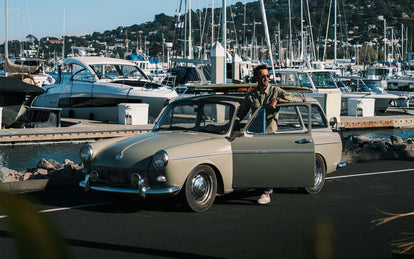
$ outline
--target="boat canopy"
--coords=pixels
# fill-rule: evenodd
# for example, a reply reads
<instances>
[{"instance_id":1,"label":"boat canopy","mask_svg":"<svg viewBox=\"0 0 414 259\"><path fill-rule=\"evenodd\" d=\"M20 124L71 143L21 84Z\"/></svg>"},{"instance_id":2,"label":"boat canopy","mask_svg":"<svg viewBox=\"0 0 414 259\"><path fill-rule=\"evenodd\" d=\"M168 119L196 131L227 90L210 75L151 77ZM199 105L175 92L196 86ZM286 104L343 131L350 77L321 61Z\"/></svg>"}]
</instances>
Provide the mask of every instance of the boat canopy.
<instances>
[{"instance_id":1,"label":"boat canopy","mask_svg":"<svg viewBox=\"0 0 414 259\"><path fill-rule=\"evenodd\" d=\"M4 70L5 72L14 73L28 73L32 74L38 71L39 67L40 66L35 66L20 64L16 64L10 61L8 57L6 57L5 60L4 66Z\"/></svg>"}]
</instances>

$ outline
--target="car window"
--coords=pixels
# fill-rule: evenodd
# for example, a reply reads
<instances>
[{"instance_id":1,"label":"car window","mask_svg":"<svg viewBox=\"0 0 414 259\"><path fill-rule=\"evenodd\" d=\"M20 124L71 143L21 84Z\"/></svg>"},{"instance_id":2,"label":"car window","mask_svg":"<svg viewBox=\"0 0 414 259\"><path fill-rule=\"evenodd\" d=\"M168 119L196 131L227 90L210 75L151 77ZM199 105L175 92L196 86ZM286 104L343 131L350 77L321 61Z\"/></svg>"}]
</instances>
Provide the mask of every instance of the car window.
<instances>
[{"instance_id":1,"label":"car window","mask_svg":"<svg viewBox=\"0 0 414 259\"><path fill-rule=\"evenodd\" d=\"M188 104L170 105L163 114L160 120L155 127L154 130L187 130L212 133L217 134L225 134L229 129L230 123L233 117L235 109L233 105L217 103L199 103L197 104Z\"/></svg>"},{"instance_id":2,"label":"car window","mask_svg":"<svg viewBox=\"0 0 414 259\"><path fill-rule=\"evenodd\" d=\"M299 114L297 108L297 106L282 106L279 111L279 115L277 119L277 132L296 131L301 130L304 128ZM305 106L300 106L306 108L308 108Z\"/></svg>"},{"instance_id":3,"label":"car window","mask_svg":"<svg viewBox=\"0 0 414 259\"><path fill-rule=\"evenodd\" d=\"M302 120L300 116L299 111L296 105L289 106L283 106L277 107L277 112L271 115L266 113L266 109L263 107L256 113L254 117L249 124L246 130L247 134L276 134L286 132L299 131L303 131L304 127ZM303 107L307 109L307 106L303 106Z\"/></svg>"},{"instance_id":4,"label":"car window","mask_svg":"<svg viewBox=\"0 0 414 259\"><path fill-rule=\"evenodd\" d=\"M328 127L328 124L326 118L323 113L323 112L319 105L313 104L311 106L311 123L312 128L324 128ZM299 109L303 119L305 123L305 127L308 128L307 122L308 114L308 110L306 106L299 106Z\"/></svg>"}]
</instances>

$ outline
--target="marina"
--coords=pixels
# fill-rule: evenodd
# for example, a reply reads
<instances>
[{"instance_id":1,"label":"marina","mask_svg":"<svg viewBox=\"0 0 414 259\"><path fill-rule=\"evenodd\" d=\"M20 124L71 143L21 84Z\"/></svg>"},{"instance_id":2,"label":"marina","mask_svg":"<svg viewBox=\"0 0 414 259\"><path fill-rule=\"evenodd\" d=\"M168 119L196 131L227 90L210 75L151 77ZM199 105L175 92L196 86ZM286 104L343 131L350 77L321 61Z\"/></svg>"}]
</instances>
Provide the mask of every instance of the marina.
<instances>
[{"instance_id":1,"label":"marina","mask_svg":"<svg viewBox=\"0 0 414 259\"><path fill-rule=\"evenodd\" d=\"M116 137L137 135L149 132L152 128L154 124L131 125L113 124L109 124L98 121L85 120L79 119L67 119L63 118L62 122L74 124L69 127L36 128L22 129L4 129L0 130L0 146L26 145L39 144L74 143L96 141L102 139ZM396 129L405 128L409 129L414 128L414 116L408 115L396 115L392 116L357 117L353 116L341 116L341 120L338 124L338 130L343 131L358 129L362 129L368 131L374 129L374 130L391 128Z\"/></svg>"}]
</instances>

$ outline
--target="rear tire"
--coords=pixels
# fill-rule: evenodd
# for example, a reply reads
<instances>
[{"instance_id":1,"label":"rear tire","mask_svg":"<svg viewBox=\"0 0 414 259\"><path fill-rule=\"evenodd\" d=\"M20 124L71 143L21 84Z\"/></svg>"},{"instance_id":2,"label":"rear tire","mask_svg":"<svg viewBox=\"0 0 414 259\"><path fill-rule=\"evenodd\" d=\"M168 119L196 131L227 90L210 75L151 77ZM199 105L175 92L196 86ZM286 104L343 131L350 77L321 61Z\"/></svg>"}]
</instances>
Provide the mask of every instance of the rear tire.
<instances>
[{"instance_id":1,"label":"rear tire","mask_svg":"<svg viewBox=\"0 0 414 259\"><path fill-rule=\"evenodd\" d=\"M315 167L314 171L315 177L314 186L312 187L308 187L304 188L305 192L309 193L310 194L316 194L320 192L324 186L326 174L325 164L324 160L320 155L316 155L315 158Z\"/></svg>"},{"instance_id":2,"label":"rear tire","mask_svg":"<svg viewBox=\"0 0 414 259\"><path fill-rule=\"evenodd\" d=\"M214 170L210 166L204 165L199 165L191 171L186 180L181 193L181 202L186 208L195 212L203 212L208 210L213 204L216 196L217 190L217 179Z\"/></svg>"}]
</instances>

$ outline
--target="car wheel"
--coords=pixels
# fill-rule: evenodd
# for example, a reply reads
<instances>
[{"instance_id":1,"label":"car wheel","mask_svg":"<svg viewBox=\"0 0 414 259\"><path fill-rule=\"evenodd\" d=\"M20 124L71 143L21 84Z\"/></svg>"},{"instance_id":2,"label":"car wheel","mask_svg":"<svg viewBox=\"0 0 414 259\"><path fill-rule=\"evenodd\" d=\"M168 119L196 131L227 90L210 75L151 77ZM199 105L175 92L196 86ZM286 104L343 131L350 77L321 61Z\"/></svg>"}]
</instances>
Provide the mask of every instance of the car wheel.
<instances>
[{"instance_id":1,"label":"car wheel","mask_svg":"<svg viewBox=\"0 0 414 259\"><path fill-rule=\"evenodd\" d=\"M193 169L188 176L181 192L182 203L186 208L196 212L203 212L207 210L211 207L214 202L216 196L217 190L217 179L214 170L210 166L204 165L200 165Z\"/></svg>"},{"instance_id":2,"label":"car wheel","mask_svg":"<svg viewBox=\"0 0 414 259\"><path fill-rule=\"evenodd\" d=\"M310 194L316 194L320 192L324 186L326 173L325 164L323 159L320 155L316 155L315 160L315 167L314 171L315 177L314 186L312 187L308 187L304 188L305 192L309 193Z\"/></svg>"}]
</instances>

